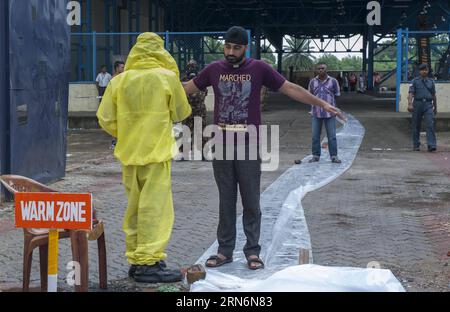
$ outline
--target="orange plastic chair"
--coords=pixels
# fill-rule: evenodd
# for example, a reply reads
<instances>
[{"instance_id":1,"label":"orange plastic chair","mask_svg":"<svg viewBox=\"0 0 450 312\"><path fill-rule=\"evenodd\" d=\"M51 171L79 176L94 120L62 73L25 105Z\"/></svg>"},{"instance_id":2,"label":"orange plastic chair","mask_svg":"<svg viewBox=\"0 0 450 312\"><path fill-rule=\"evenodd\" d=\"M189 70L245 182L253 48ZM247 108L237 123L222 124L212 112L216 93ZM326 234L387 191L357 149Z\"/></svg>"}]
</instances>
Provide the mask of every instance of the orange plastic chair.
<instances>
[{"instance_id":1,"label":"orange plastic chair","mask_svg":"<svg viewBox=\"0 0 450 312\"><path fill-rule=\"evenodd\" d=\"M74 287L77 292L88 292L89 273L88 266L88 240L97 240L99 261L99 285L101 289L107 289L107 272L106 249L104 228L104 224L100 221L96 220L96 214L94 209L93 230L89 231L83 230L59 230L59 239L70 238L73 260L79 263L81 271L80 284ZM29 289L33 250L39 246L40 271L41 291L47 291L48 244L48 230L40 229L24 229L23 273L23 291L28 293ZM15 175L5 175L0 177L0 181L8 191L14 195L19 192L57 192L57 191L29 178Z\"/></svg>"}]
</instances>

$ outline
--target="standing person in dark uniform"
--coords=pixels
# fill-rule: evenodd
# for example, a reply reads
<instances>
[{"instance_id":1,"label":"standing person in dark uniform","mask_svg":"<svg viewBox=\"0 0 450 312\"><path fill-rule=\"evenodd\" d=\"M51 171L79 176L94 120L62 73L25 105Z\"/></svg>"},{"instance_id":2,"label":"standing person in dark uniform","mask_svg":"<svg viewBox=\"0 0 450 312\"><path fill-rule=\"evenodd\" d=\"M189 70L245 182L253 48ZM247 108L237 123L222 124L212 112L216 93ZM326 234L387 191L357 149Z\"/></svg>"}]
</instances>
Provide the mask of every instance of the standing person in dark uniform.
<instances>
[{"instance_id":1,"label":"standing person in dark uniform","mask_svg":"<svg viewBox=\"0 0 450 312\"><path fill-rule=\"evenodd\" d=\"M195 117L202 118L202 134L206 126L207 122L207 111L205 103L205 100L208 93L207 89L191 94L189 94L188 99L192 109L192 115L185 120L183 124L189 127L191 132L191 143L192 151L195 149L201 151L204 156L203 150L203 149L208 139L202 135L201 145L198 141L196 147L194 144L194 125ZM188 62L186 66L186 71L182 82L187 82L193 79L198 75L199 71L198 63L193 59ZM202 160L205 160L206 157L202 156ZM180 160L185 160L184 157Z\"/></svg>"},{"instance_id":2,"label":"standing person in dark uniform","mask_svg":"<svg viewBox=\"0 0 450 312\"><path fill-rule=\"evenodd\" d=\"M114 73L112 77L113 78L121 74L125 71L125 63L121 61L116 61L114 64ZM117 142L116 138L115 140L114 138L110 147L111 150L115 149Z\"/></svg>"},{"instance_id":3,"label":"standing person in dark uniform","mask_svg":"<svg viewBox=\"0 0 450 312\"><path fill-rule=\"evenodd\" d=\"M428 77L429 73L429 69L427 64L423 64L419 66L420 76L413 80L409 90L408 105L408 111L412 113L412 121L413 151L420 151L420 135L422 120L423 116L425 118L427 138L428 150L430 152L436 151L436 138L434 126L434 117L437 113L437 101L434 81Z\"/></svg>"}]
</instances>

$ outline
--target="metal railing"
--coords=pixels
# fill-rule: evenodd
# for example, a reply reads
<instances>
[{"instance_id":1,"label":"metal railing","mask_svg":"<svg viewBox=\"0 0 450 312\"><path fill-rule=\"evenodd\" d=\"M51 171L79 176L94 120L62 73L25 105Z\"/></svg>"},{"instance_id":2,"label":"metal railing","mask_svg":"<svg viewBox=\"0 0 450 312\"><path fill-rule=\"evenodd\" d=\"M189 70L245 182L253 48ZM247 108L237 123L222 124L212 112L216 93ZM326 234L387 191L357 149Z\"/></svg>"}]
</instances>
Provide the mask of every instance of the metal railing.
<instances>
[{"instance_id":1,"label":"metal railing","mask_svg":"<svg viewBox=\"0 0 450 312\"><path fill-rule=\"evenodd\" d=\"M71 81L75 83L78 82L94 82L98 73L100 65L106 65L110 73L113 69L113 65L116 60L125 61L127 56L133 45L136 39L141 33L136 32L118 33L109 33L92 32L88 33L72 33L72 52ZM162 37L165 42L165 48L176 59L182 73L186 64L190 59L195 59L202 68L213 60L223 59L223 37L226 32L167 32L156 33ZM247 56L250 56L250 48L247 52ZM248 30L250 41L251 39L251 34Z\"/></svg>"}]
</instances>

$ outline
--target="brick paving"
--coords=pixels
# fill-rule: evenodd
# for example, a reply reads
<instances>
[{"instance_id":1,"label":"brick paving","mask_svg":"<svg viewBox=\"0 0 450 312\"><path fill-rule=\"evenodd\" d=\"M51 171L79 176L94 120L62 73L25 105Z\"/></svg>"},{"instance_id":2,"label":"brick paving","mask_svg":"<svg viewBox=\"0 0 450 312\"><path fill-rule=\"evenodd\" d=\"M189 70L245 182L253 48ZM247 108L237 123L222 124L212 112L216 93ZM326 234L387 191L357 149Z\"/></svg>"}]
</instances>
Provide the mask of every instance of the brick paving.
<instances>
[{"instance_id":1,"label":"brick paving","mask_svg":"<svg viewBox=\"0 0 450 312\"><path fill-rule=\"evenodd\" d=\"M450 133L438 133L440 151L432 155L425 152L415 153L410 151L409 125L407 119L391 111L392 101L374 101L370 96L343 97L340 105L359 119L366 129L366 137L353 167L337 180L320 190L310 194L302 201L310 232L315 263L324 265L365 267L370 261L376 261L384 268L391 269L408 291L449 291L450 272L446 253L450 251L449 158ZM62 191L93 192L99 217L105 221L108 259L108 275L111 290L126 291L146 290L127 279L128 266L124 254L124 235L121 229L126 200L121 180L120 165L113 157L109 148L110 138L101 131L71 131L69 139L67 176L51 186ZM186 266L195 262L215 240L218 210L218 196L210 163L202 162L173 163L173 189L176 218L172 238L167 250L169 266ZM280 165L277 171L263 173L262 184L263 190L293 163L293 159L300 159L310 153L311 132L307 106L296 104L281 95L272 95L263 115L264 123L280 125ZM14 229L12 206L6 203L0 209L0 291L21 286L23 230ZM60 240L60 286L64 290L72 290L64 282L65 266L70 259L70 248L68 240ZM91 289L96 290L98 281L95 243L91 242L89 251ZM39 273L37 251L35 253L32 275L33 286L38 285Z\"/></svg>"}]
</instances>

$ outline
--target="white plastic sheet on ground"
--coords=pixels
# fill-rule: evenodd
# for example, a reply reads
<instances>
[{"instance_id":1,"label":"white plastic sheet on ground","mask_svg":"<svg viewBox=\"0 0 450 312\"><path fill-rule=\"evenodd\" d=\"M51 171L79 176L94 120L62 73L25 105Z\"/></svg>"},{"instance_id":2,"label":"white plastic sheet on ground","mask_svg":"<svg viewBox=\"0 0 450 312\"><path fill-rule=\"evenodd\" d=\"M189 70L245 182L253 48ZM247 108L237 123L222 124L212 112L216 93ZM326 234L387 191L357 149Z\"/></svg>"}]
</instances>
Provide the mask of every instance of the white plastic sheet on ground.
<instances>
[{"instance_id":1,"label":"white plastic sheet on ground","mask_svg":"<svg viewBox=\"0 0 450 312\"><path fill-rule=\"evenodd\" d=\"M327 267L310 264L306 265L302 265L292 266L275 273L266 279L261 280L257 279L242 279L232 275L218 272L208 275L206 280L198 281L192 286L191 291L217 292L235 291L250 292L365 292L369 291L374 292L403 292L404 290L402 286L391 272L390 270L378 269L368 269L337 267Z\"/></svg>"},{"instance_id":2,"label":"white plastic sheet on ground","mask_svg":"<svg viewBox=\"0 0 450 312\"><path fill-rule=\"evenodd\" d=\"M291 167L261 194L262 223L260 243L262 247L261 256L266 265L264 270L249 270L242 250L246 240L242 226L242 220L238 219L237 230L237 241L232 263L213 269L207 269L207 276L205 280L194 283L191 287L191 291L255 291L259 290L268 291L301 291L305 290L340 291L381 291L404 290L389 270L338 268L327 268L313 265L299 266L299 249L306 249L310 251L310 263L313 263L309 230L307 226L301 201L307 193L318 189L331 182L350 168L356 156L365 133L364 127L352 115L347 115L348 120L337 132L339 156L342 160L342 164L332 164L329 158L328 149L323 147L321 161L317 163L307 163L311 156L304 158L302 164ZM217 253L217 240L196 263L204 264L210 255Z\"/></svg>"}]
</instances>

